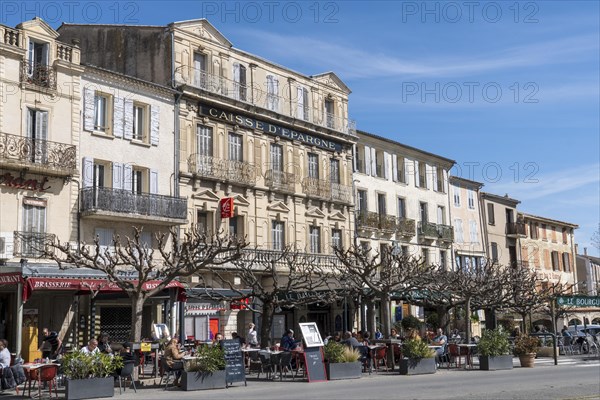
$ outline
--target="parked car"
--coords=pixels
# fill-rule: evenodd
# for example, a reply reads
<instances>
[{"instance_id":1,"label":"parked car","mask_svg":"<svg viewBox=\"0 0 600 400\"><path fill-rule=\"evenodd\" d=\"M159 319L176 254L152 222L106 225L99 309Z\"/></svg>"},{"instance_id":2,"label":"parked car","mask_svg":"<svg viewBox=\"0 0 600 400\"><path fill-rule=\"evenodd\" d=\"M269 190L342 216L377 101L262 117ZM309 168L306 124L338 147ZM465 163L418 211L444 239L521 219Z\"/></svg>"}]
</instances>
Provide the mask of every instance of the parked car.
<instances>
[{"instance_id":1,"label":"parked car","mask_svg":"<svg viewBox=\"0 0 600 400\"><path fill-rule=\"evenodd\" d=\"M591 324L584 327L584 325L571 325L567 328L572 335L575 341L574 344L579 346L579 352L586 354L591 351L598 352L599 343L600 339L600 325Z\"/></svg>"},{"instance_id":2,"label":"parked car","mask_svg":"<svg viewBox=\"0 0 600 400\"><path fill-rule=\"evenodd\" d=\"M576 331L577 335L575 336L585 336L586 333L590 334L594 336L598 335L600 332L600 325L593 324L589 324L585 327L585 329L583 324L579 325L570 325L568 326L568 330L574 337Z\"/></svg>"}]
</instances>

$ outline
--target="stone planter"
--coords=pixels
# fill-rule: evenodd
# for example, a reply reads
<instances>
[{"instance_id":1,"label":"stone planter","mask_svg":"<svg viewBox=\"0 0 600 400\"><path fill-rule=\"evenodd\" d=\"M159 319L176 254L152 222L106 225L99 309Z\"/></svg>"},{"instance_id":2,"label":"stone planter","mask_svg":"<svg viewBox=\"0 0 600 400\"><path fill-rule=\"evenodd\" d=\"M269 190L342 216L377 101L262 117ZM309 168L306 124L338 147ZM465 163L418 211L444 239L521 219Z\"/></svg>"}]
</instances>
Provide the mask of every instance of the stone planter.
<instances>
[{"instance_id":1,"label":"stone planter","mask_svg":"<svg viewBox=\"0 0 600 400\"><path fill-rule=\"evenodd\" d=\"M211 372L191 372L183 371L181 377L181 389L187 391L214 389L222 389L226 388L226 373L224 369L210 373Z\"/></svg>"},{"instance_id":2,"label":"stone planter","mask_svg":"<svg viewBox=\"0 0 600 400\"><path fill-rule=\"evenodd\" d=\"M436 372L436 362L435 358L408 359L405 358L400 360L399 367L400 375L411 375L428 374L432 374Z\"/></svg>"},{"instance_id":3,"label":"stone planter","mask_svg":"<svg viewBox=\"0 0 600 400\"><path fill-rule=\"evenodd\" d=\"M513 369L513 357L510 355L505 355L501 356L497 356L493 357L487 356L479 356L480 370L489 370L491 371L496 370L500 370Z\"/></svg>"},{"instance_id":4,"label":"stone planter","mask_svg":"<svg viewBox=\"0 0 600 400\"><path fill-rule=\"evenodd\" d=\"M360 361L355 362L347 363L326 363L326 368L327 376L328 380L355 379L360 378L362 374L362 366Z\"/></svg>"},{"instance_id":5,"label":"stone planter","mask_svg":"<svg viewBox=\"0 0 600 400\"><path fill-rule=\"evenodd\" d=\"M66 379L66 388L65 395L67 400L73 400L86 399L110 397L114 397L114 379L112 376L105 378L75 379L76 380Z\"/></svg>"},{"instance_id":6,"label":"stone planter","mask_svg":"<svg viewBox=\"0 0 600 400\"><path fill-rule=\"evenodd\" d=\"M525 367L530 368L534 367L535 357L536 357L536 353L531 353L527 354L519 355L519 359L520 361L521 367Z\"/></svg>"}]
</instances>

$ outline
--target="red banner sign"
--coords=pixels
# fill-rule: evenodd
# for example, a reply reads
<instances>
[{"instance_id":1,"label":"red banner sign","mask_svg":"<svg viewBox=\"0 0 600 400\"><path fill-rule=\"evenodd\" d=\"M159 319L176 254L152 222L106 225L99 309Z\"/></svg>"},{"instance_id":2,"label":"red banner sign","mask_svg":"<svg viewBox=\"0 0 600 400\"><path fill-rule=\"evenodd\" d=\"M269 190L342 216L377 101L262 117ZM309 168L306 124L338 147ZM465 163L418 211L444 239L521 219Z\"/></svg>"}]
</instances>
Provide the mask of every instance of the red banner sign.
<instances>
[{"instance_id":1,"label":"red banner sign","mask_svg":"<svg viewBox=\"0 0 600 400\"><path fill-rule=\"evenodd\" d=\"M222 198L219 203L220 214L222 219L235 217L234 216L234 200L232 197Z\"/></svg>"},{"instance_id":2,"label":"red banner sign","mask_svg":"<svg viewBox=\"0 0 600 400\"><path fill-rule=\"evenodd\" d=\"M0 285L9 285L21 283L23 282L23 279L21 273L2 273L4 274L0 274Z\"/></svg>"}]
</instances>

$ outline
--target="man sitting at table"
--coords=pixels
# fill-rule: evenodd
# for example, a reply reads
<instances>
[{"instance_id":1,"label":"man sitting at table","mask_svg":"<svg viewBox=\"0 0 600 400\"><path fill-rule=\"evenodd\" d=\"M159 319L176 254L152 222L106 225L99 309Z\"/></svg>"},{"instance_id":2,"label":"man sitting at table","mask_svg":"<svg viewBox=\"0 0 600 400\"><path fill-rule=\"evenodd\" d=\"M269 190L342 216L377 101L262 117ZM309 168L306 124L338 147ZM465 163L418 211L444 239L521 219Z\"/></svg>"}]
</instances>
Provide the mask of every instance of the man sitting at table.
<instances>
[{"instance_id":1,"label":"man sitting at table","mask_svg":"<svg viewBox=\"0 0 600 400\"><path fill-rule=\"evenodd\" d=\"M8 347L8 343L6 339L0 339L0 369L9 367L11 363L11 356L9 351L7 347Z\"/></svg>"},{"instance_id":2,"label":"man sitting at table","mask_svg":"<svg viewBox=\"0 0 600 400\"><path fill-rule=\"evenodd\" d=\"M282 338L280 344L281 348L285 351L290 351L295 350L298 346L298 341L294 339L294 331L290 329L288 329Z\"/></svg>"},{"instance_id":3,"label":"man sitting at table","mask_svg":"<svg viewBox=\"0 0 600 400\"><path fill-rule=\"evenodd\" d=\"M90 339L87 346L82 347L81 350L84 354L92 354L99 353L100 351L98 347L98 341L95 339Z\"/></svg>"},{"instance_id":4,"label":"man sitting at table","mask_svg":"<svg viewBox=\"0 0 600 400\"><path fill-rule=\"evenodd\" d=\"M447 336L444 334L442 328L438 328L437 331L437 335L432 339L431 344L432 345L437 346L441 346L440 348L436 349L436 362L439 364L441 361L442 356L445 354L446 347L448 340Z\"/></svg>"}]
</instances>

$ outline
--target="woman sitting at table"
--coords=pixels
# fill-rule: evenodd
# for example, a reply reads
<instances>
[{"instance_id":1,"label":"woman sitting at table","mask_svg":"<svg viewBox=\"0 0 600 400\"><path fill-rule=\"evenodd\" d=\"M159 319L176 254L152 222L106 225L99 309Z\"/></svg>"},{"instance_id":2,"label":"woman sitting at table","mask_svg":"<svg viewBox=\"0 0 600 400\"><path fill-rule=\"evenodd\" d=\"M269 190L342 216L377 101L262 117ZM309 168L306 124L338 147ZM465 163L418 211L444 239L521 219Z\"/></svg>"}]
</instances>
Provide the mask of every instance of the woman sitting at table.
<instances>
[{"instance_id":1,"label":"woman sitting at table","mask_svg":"<svg viewBox=\"0 0 600 400\"><path fill-rule=\"evenodd\" d=\"M175 378L174 385L177 386L179 385L179 380L181 373L183 369L183 359L185 355L185 352L180 352L178 344L178 338L174 337L168 342L164 352L165 361L167 365L175 374Z\"/></svg>"},{"instance_id":2,"label":"woman sitting at table","mask_svg":"<svg viewBox=\"0 0 600 400\"><path fill-rule=\"evenodd\" d=\"M113 351L109 342L109 335L105 333L101 333L98 337L97 339L98 343L98 348L100 352L107 354L112 354Z\"/></svg>"}]
</instances>

